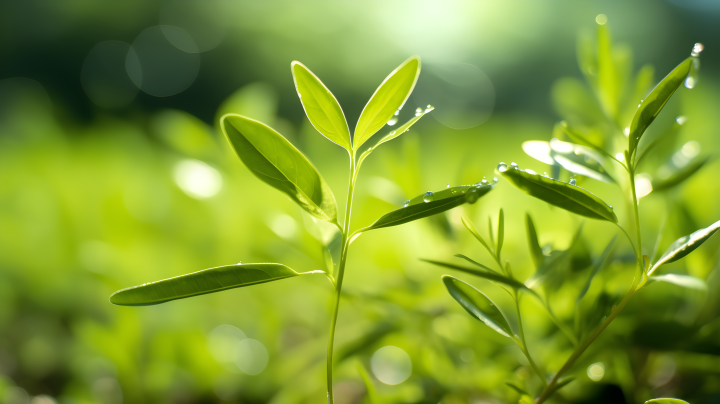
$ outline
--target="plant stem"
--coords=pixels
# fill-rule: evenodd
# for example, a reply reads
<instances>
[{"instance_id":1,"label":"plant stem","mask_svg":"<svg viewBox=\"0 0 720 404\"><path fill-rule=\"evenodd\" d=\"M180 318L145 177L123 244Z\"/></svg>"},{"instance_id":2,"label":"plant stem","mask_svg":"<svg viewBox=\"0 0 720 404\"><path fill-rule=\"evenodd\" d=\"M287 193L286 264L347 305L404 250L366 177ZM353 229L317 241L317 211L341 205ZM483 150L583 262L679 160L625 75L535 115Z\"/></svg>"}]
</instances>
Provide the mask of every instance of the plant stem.
<instances>
[{"instance_id":1,"label":"plant stem","mask_svg":"<svg viewBox=\"0 0 720 404\"><path fill-rule=\"evenodd\" d=\"M548 385L544 390L540 397L536 400L536 404L540 404L546 401L554 392L559 379L575 362L584 352L589 346L608 326L613 321L626 305L634 294L643 275L644 267L642 253L641 235L637 197L635 189L634 172L634 167L630 163L631 159L627 158L628 162L628 172L630 179L630 184L637 237L637 249L634 248L636 257L636 268L632 285L623 299L618 305L613 308L610 314L603 322L573 353L563 366L553 377ZM627 151L625 156L629 158Z\"/></svg>"},{"instance_id":2,"label":"plant stem","mask_svg":"<svg viewBox=\"0 0 720 404\"><path fill-rule=\"evenodd\" d=\"M351 156L350 171L350 175L343 228L342 229L342 248L340 260L338 267L338 276L336 281L333 311L329 336L327 352L327 395L329 404L334 404L333 387L333 351L335 332L339 310L341 290L344 277L344 271L348 253L349 241L348 237L351 220L352 202L357 174L357 170L354 152Z\"/></svg>"},{"instance_id":3,"label":"plant stem","mask_svg":"<svg viewBox=\"0 0 720 404\"><path fill-rule=\"evenodd\" d=\"M521 344L521 348L528 361L533 369L541 380L544 386L547 387L547 381L545 377L533 360L529 352L524 334L523 326L520 312L519 301L520 296L516 291L515 296L515 305L519 328L519 335Z\"/></svg>"}]
</instances>

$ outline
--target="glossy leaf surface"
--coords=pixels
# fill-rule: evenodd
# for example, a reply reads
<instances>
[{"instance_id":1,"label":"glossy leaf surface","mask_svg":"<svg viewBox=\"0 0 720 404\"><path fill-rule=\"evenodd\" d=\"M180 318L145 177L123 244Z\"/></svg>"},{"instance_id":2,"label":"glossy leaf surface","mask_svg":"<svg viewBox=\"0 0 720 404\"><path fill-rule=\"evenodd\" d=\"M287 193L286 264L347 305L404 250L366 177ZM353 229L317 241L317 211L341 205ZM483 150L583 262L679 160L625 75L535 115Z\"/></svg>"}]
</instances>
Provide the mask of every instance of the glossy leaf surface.
<instances>
[{"instance_id":1,"label":"glossy leaf surface","mask_svg":"<svg viewBox=\"0 0 720 404\"><path fill-rule=\"evenodd\" d=\"M583 188L550 178L545 177L516 168L508 168L501 165L498 172L511 183L527 194L561 208L586 217L617 223L617 218L611 207L596 196Z\"/></svg>"},{"instance_id":2,"label":"glossy leaf surface","mask_svg":"<svg viewBox=\"0 0 720 404\"><path fill-rule=\"evenodd\" d=\"M663 274L665 275L652 276L648 278L645 287L655 282L663 282L690 289L701 291L707 291L708 289L706 282L699 278L687 275L673 274Z\"/></svg>"},{"instance_id":3,"label":"glossy leaf surface","mask_svg":"<svg viewBox=\"0 0 720 404\"><path fill-rule=\"evenodd\" d=\"M689 402L682 400L674 398L655 398L657 399L652 399L645 402L645 404L651 403L656 404L689 404Z\"/></svg>"},{"instance_id":4,"label":"glossy leaf surface","mask_svg":"<svg viewBox=\"0 0 720 404\"><path fill-rule=\"evenodd\" d=\"M496 305L486 296L481 292L472 286L460 280L448 275L444 275L442 279L451 296L471 315L484 323L497 332L504 336L509 337L513 334L508 321L506 317Z\"/></svg>"},{"instance_id":5,"label":"glossy leaf surface","mask_svg":"<svg viewBox=\"0 0 720 404\"><path fill-rule=\"evenodd\" d=\"M479 270L449 263L433 260L422 259L422 261L430 263L439 266L467 273L473 275L501 284L508 286L516 290L527 289L527 288L524 284L509 277L497 273L493 271L483 270Z\"/></svg>"},{"instance_id":6,"label":"glossy leaf surface","mask_svg":"<svg viewBox=\"0 0 720 404\"><path fill-rule=\"evenodd\" d=\"M720 227L720 221L718 221L708 227L696 231L690 235L681 237L672 244L648 272L648 275L652 274L659 266L676 261L688 255L711 237Z\"/></svg>"},{"instance_id":7,"label":"glossy leaf surface","mask_svg":"<svg viewBox=\"0 0 720 404\"><path fill-rule=\"evenodd\" d=\"M117 305L134 306L153 305L179 299L264 283L307 274L318 273L324 273L320 271L298 273L285 265L274 263L256 263L254 264L242 264L222 266L128 288L117 291L110 298L110 302Z\"/></svg>"},{"instance_id":8,"label":"glossy leaf surface","mask_svg":"<svg viewBox=\"0 0 720 404\"><path fill-rule=\"evenodd\" d=\"M356 126L353 145L355 150L386 125L395 112L403 106L415 86L420 73L421 66L419 57L411 57L387 76L372 96L364 108Z\"/></svg>"},{"instance_id":9,"label":"glossy leaf surface","mask_svg":"<svg viewBox=\"0 0 720 404\"><path fill-rule=\"evenodd\" d=\"M362 153L358 161L358 165L361 165L368 155L373 152L376 148L382 144L394 139L406 132L417 122L425 115L431 111L431 109L427 109L419 115L415 116L410 120L396 129L393 130L385 136L380 139L375 145L369 148Z\"/></svg>"},{"instance_id":10,"label":"glossy leaf surface","mask_svg":"<svg viewBox=\"0 0 720 404\"><path fill-rule=\"evenodd\" d=\"M335 222L337 218L337 209L334 195L325 181L317 170L303 154L281 135L266 125L254 120L238 115L225 115L221 120L221 126L226 137L237 155L250 170L258 178L287 195L310 214L322 220Z\"/></svg>"},{"instance_id":11,"label":"glossy leaf surface","mask_svg":"<svg viewBox=\"0 0 720 404\"><path fill-rule=\"evenodd\" d=\"M363 229L363 231L399 225L434 215L451 209L466 203L472 204L480 197L484 195L494 188L495 183L484 185L476 185L458 186L444 189L434 193L430 192L416 197L408 201L406 206L388 213L379 218L375 223Z\"/></svg>"},{"instance_id":12,"label":"glossy leaf surface","mask_svg":"<svg viewBox=\"0 0 720 404\"><path fill-rule=\"evenodd\" d=\"M690 71L693 58L687 58L664 78L641 103L633 118L630 128L629 137L629 155L633 157L641 137L649 126L654 120L667 102L677 89L685 80Z\"/></svg>"},{"instance_id":13,"label":"glossy leaf surface","mask_svg":"<svg viewBox=\"0 0 720 404\"><path fill-rule=\"evenodd\" d=\"M308 69L301 62L294 61L290 64L296 89L308 118L317 131L333 142L350 151L352 150L351 138L345 116L337 100L327 87Z\"/></svg>"}]
</instances>

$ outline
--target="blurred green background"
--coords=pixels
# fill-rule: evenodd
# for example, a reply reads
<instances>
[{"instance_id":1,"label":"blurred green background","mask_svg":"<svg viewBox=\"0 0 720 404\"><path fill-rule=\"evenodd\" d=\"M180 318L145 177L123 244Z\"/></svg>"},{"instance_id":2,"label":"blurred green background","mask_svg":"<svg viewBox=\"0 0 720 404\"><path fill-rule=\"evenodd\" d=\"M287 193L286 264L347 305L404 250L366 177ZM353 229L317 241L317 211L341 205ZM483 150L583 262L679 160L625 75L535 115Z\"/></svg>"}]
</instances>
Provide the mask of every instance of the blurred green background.
<instances>
[{"instance_id":1,"label":"blurred green background","mask_svg":"<svg viewBox=\"0 0 720 404\"><path fill-rule=\"evenodd\" d=\"M364 165L355 198L354 228L365 225L424 191L491 178L498 161L513 161L541 172L550 168L524 155L521 145L525 140L550 140L554 124L582 101L568 98L561 77L583 78L576 61L577 35L594 32L596 15L605 13L615 41L633 49L632 68L654 64L656 82L689 54L695 41L705 43L699 84L691 91L682 87L657 120L668 123L680 115L687 117L676 146L695 139L703 156L718 156L720 125L720 3L712 0L632 1L373 1L192 1L57 2L0 1L0 402L17 404L226 403L316 403L325 401L325 351L333 287L322 277L303 277L143 308L111 306L107 297L117 289L235 262L280 262L300 271L326 268L328 233L282 195L254 178L218 134L217 117L228 112L245 114L275 127L312 160L344 205L347 174L346 152L322 138L306 120L291 79L290 62L298 59L320 77L340 101L352 129L366 101L388 73L412 54L422 57L424 71L400 118L429 103L437 109L397 140L377 151ZM418 258L449 260L456 252L489 261L458 220L463 210L484 230L487 217L503 206L507 223L504 256L523 280L533 273L525 236L525 212L532 213L547 251L567 249L581 219L524 195L502 179L496 189L478 202L437 217L364 235L351 248L338 328L335 394L339 403L369 403L357 364L365 364L384 403L515 403L518 397L503 381L532 379L519 349L467 315L447 294L439 276L447 272ZM673 271L707 279L710 291L704 295L662 284L642 292L575 366L576 379L556 402L640 402L656 396L677 396L695 403L720 403L720 312L717 239L712 239L686 260L673 265ZM670 192L648 194L640 203L646 255L661 232L660 252L675 239L720 219L720 165L713 159L701 171ZM556 315L572 324L579 274L605 247L617 229L589 219L574 250L568 283L557 289ZM523 301L529 341L539 362L553 373L572 350L535 302ZM632 251L621 238L609 266L588 296L623 294L632 272ZM626 224L629 203L611 184L581 182L611 205ZM506 305L502 295L489 282L463 277ZM604 370L600 376L587 370L599 363Z\"/></svg>"}]
</instances>

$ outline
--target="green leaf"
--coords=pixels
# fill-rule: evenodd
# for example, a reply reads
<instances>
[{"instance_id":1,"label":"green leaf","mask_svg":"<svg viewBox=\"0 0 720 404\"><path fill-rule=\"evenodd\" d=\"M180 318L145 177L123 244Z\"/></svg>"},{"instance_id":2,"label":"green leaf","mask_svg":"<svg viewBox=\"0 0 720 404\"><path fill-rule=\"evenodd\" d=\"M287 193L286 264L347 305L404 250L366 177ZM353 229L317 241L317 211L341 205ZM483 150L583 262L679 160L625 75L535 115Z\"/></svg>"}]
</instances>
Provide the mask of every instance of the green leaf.
<instances>
[{"instance_id":1,"label":"green leaf","mask_svg":"<svg viewBox=\"0 0 720 404\"><path fill-rule=\"evenodd\" d=\"M455 254L454 256L465 260L485 270L493 273L497 273L497 272L489 267L486 266L462 254Z\"/></svg>"},{"instance_id":2,"label":"green leaf","mask_svg":"<svg viewBox=\"0 0 720 404\"><path fill-rule=\"evenodd\" d=\"M589 147L584 146L562 141L558 139L552 139L549 143L552 158L565 169L573 173L608 183L615 183L615 180L608 174L607 167L607 159L601 154Z\"/></svg>"},{"instance_id":3,"label":"green leaf","mask_svg":"<svg viewBox=\"0 0 720 404\"><path fill-rule=\"evenodd\" d=\"M629 139L629 155L633 158L641 137L649 126L654 120L667 102L677 89L685 80L689 73L693 58L691 56L680 64L663 79L641 103L636 111L630 126Z\"/></svg>"},{"instance_id":4,"label":"green leaf","mask_svg":"<svg viewBox=\"0 0 720 404\"><path fill-rule=\"evenodd\" d=\"M489 280L493 282L505 285L517 290L529 290L524 284L507 276L499 274L493 271L490 272L477 270L475 269L453 264L435 260L421 259L421 261L427 262L439 266L463 272Z\"/></svg>"},{"instance_id":5,"label":"green leaf","mask_svg":"<svg viewBox=\"0 0 720 404\"><path fill-rule=\"evenodd\" d=\"M364 231L399 225L434 215L451 209L466 203L475 203L478 198L484 195L494 188L495 183L491 183L484 185L480 184L459 186L444 189L434 193L430 192L416 197L406 202L406 206L388 213L384 215L371 225L361 230Z\"/></svg>"},{"instance_id":6,"label":"green leaf","mask_svg":"<svg viewBox=\"0 0 720 404\"><path fill-rule=\"evenodd\" d=\"M504 239L504 213L502 207L499 212L498 226L497 249L497 256L500 257L501 251L503 245Z\"/></svg>"},{"instance_id":7,"label":"green leaf","mask_svg":"<svg viewBox=\"0 0 720 404\"><path fill-rule=\"evenodd\" d=\"M651 403L658 404L689 404L689 402L683 400L672 398L655 398L657 399L652 399L645 402L645 404Z\"/></svg>"},{"instance_id":8,"label":"green leaf","mask_svg":"<svg viewBox=\"0 0 720 404\"><path fill-rule=\"evenodd\" d=\"M474 225L471 221L466 215L462 214L461 216L461 220L463 224L470 233L482 244L491 255L495 256L494 250L490 246L479 234Z\"/></svg>"},{"instance_id":9,"label":"green leaf","mask_svg":"<svg viewBox=\"0 0 720 404\"><path fill-rule=\"evenodd\" d=\"M411 57L387 76L372 96L364 108L361 114L355 129L353 147L357 149L383 127L393 116L395 112L403 106L415 86L420 73L421 66L419 57Z\"/></svg>"},{"instance_id":10,"label":"green leaf","mask_svg":"<svg viewBox=\"0 0 720 404\"><path fill-rule=\"evenodd\" d=\"M720 220L708 227L698 230L688 236L684 236L675 241L665 252L661 257L648 272L648 276L652 274L659 266L676 261L688 255L711 237L720 227Z\"/></svg>"},{"instance_id":11,"label":"green leaf","mask_svg":"<svg viewBox=\"0 0 720 404\"><path fill-rule=\"evenodd\" d=\"M663 282L690 289L707 292L708 288L706 282L699 278L687 275L673 274L666 274L662 275L648 277L646 284L644 286L646 287L655 282Z\"/></svg>"},{"instance_id":12,"label":"green leaf","mask_svg":"<svg viewBox=\"0 0 720 404\"><path fill-rule=\"evenodd\" d=\"M598 52L597 56L598 68L598 81L597 79L599 98L606 115L614 119L617 114L620 89L620 84L617 70L612 57L612 46L609 32L606 25L598 25L597 38Z\"/></svg>"},{"instance_id":13,"label":"green leaf","mask_svg":"<svg viewBox=\"0 0 720 404\"><path fill-rule=\"evenodd\" d=\"M242 116L229 114L221 117L221 125L223 132L237 155L251 171L258 178L287 195L310 214L324 221L335 222L337 218L337 209L334 195L320 174L305 156L281 135L263 123Z\"/></svg>"},{"instance_id":14,"label":"green leaf","mask_svg":"<svg viewBox=\"0 0 720 404\"><path fill-rule=\"evenodd\" d=\"M587 280L576 301L578 304L586 294L589 289L591 285L592 281L599 271L603 266L608 256L615 241L617 236L614 236L611 240L602 254L595 262L593 265L593 268Z\"/></svg>"},{"instance_id":15,"label":"green leaf","mask_svg":"<svg viewBox=\"0 0 720 404\"><path fill-rule=\"evenodd\" d=\"M530 393L525 389L512 382L506 381L505 384L513 390L519 393L517 394L530 396Z\"/></svg>"},{"instance_id":16,"label":"green leaf","mask_svg":"<svg viewBox=\"0 0 720 404\"><path fill-rule=\"evenodd\" d=\"M497 171L511 183L527 194L561 208L586 217L617 223L617 218L611 207L596 196L583 188L550 178L538 175L531 170L521 170L516 167L508 169L505 163L500 163Z\"/></svg>"},{"instance_id":17,"label":"green leaf","mask_svg":"<svg viewBox=\"0 0 720 404\"><path fill-rule=\"evenodd\" d=\"M442 279L450 294L466 311L474 317L483 322L491 328L502 335L511 338L513 334L508 321L503 312L486 296L481 292L472 286L460 280L448 275L443 275Z\"/></svg>"},{"instance_id":18,"label":"green leaf","mask_svg":"<svg viewBox=\"0 0 720 404\"><path fill-rule=\"evenodd\" d=\"M384 143L394 139L398 137L402 134L406 132L417 122L425 115L435 108L428 108L424 110L424 111L396 129L392 130L390 133L383 137L373 146L369 148L363 152L358 160L358 166L360 166L367 157L371 153L379 146Z\"/></svg>"},{"instance_id":19,"label":"green leaf","mask_svg":"<svg viewBox=\"0 0 720 404\"><path fill-rule=\"evenodd\" d=\"M138 306L153 305L184 298L217 292L229 289L254 285L307 274L324 273L323 271L314 271L299 273L284 265L275 263L251 263L222 266L128 288L117 291L110 298L110 302L117 305L132 306Z\"/></svg>"},{"instance_id":20,"label":"green leaf","mask_svg":"<svg viewBox=\"0 0 720 404\"><path fill-rule=\"evenodd\" d=\"M352 143L346 119L342 110L337 100L327 87L321 82L319 78L315 75L301 63L294 60L291 64L291 68L296 89L308 118L316 130L331 141L341 146L350 152L352 151Z\"/></svg>"},{"instance_id":21,"label":"green leaf","mask_svg":"<svg viewBox=\"0 0 720 404\"><path fill-rule=\"evenodd\" d=\"M710 159L710 157L706 157L701 159L696 159L671 175L667 178L663 180L652 181L652 188L654 192L657 192L669 189L683 182L700 170Z\"/></svg>"},{"instance_id":22,"label":"green leaf","mask_svg":"<svg viewBox=\"0 0 720 404\"><path fill-rule=\"evenodd\" d=\"M533 221L529 213L526 213L526 226L527 230L528 242L532 259L535 265L536 269L540 268L542 266L544 259L544 255L540 246L535 226Z\"/></svg>"},{"instance_id":23,"label":"green leaf","mask_svg":"<svg viewBox=\"0 0 720 404\"><path fill-rule=\"evenodd\" d=\"M574 376L571 376L564 378L556 383L553 387L551 391L549 392L548 397L552 396L554 393L574 380L575 378Z\"/></svg>"}]
</instances>

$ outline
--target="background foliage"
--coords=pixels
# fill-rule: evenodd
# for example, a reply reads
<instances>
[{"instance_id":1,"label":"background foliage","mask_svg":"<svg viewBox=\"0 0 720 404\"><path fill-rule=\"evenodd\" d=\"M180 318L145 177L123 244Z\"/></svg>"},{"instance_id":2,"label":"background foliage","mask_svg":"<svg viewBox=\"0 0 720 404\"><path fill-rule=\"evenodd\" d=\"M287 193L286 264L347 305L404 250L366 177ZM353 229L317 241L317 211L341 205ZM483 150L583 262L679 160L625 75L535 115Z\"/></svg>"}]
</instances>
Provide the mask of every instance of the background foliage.
<instances>
[{"instance_id":1,"label":"background foliage","mask_svg":"<svg viewBox=\"0 0 720 404\"><path fill-rule=\"evenodd\" d=\"M491 177L499 161L550 170L521 151L524 140L551 139L556 120L583 121L572 113L587 101L572 90L584 78L578 68L576 46L579 31L593 35L596 15L605 13L615 41L632 48L632 72L649 63L655 65L655 82L687 56L694 42L705 43L699 84L691 91L681 88L654 125L668 128L679 115L687 118L674 145L696 139L704 156L718 155L718 19L720 11L712 2L683 2L383 2L209 2L201 9L188 2L4 2L0 4L0 329L0 403L315 403L324 400L324 354L332 289L322 277L304 277L140 309L110 305L106 299L116 289L216 266L244 262L281 262L301 272L327 266L326 231L278 192L262 184L240 163L219 134L218 117L229 112L249 115L279 130L316 164L342 205L347 178L343 150L323 139L305 118L291 79L290 62L297 59L317 73L342 103L349 122L355 122L377 83L411 54L423 57L423 73L403 113L432 103L436 110L365 163L356 195L355 223L363 226L422 192ZM582 219L524 195L502 179L496 189L473 205L357 240L350 255L338 329L336 391L338 403L369 402L358 363L364 364L381 403L511 403L519 395L503 383L532 377L520 351L467 315L448 295L439 276L448 272L492 293L488 283L431 265L418 258L444 259L458 253L489 261L459 219L463 211L478 225L502 206L506 222L503 255L521 280L534 272L525 234L525 212L532 214L545 252L568 249ZM661 283L639 293L573 370L578 379L564 389L569 402L636 402L659 396L675 396L695 403L716 402L720 396L718 308L718 242L716 237L671 269L708 280L707 295ZM663 234L658 248L720 219L718 163L713 159L681 186L641 198L643 234ZM543 309L527 298L521 302L536 359L550 369L560 367L569 351ZM610 305L632 274L632 250L621 240L585 299L599 306ZM587 220L573 249L568 278L577 281L616 233L613 227ZM607 184L582 182L613 207L621 222L629 220L628 203ZM578 290L573 283L555 288L556 302L573 301ZM131 43L143 69L141 78L125 60ZM396 385L383 383L408 372L406 357L387 347L398 347L410 357L410 377ZM569 320L574 306L559 303L555 315ZM157 38L175 38L180 54ZM160 24L182 27L184 31L149 29ZM655 236L642 245L648 256L655 246ZM500 306L511 304L499 293L491 296ZM153 53L164 57L148 69Z\"/></svg>"}]
</instances>

